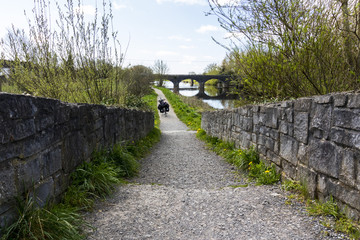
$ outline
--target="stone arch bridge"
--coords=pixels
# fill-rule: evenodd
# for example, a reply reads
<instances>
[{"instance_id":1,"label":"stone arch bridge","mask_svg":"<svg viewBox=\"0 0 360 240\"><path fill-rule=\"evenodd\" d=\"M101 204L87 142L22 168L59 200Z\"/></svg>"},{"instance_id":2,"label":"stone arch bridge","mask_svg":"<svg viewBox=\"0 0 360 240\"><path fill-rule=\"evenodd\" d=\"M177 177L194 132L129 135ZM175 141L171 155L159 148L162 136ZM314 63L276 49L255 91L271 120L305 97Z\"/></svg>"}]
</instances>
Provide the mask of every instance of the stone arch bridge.
<instances>
[{"instance_id":1,"label":"stone arch bridge","mask_svg":"<svg viewBox=\"0 0 360 240\"><path fill-rule=\"evenodd\" d=\"M174 92L179 92L179 86L180 82L187 79L196 80L199 84L199 91L198 95L205 96L206 96L205 91L205 84L208 80L215 79L219 80L223 83L223 87L228 89L231 80L231 76L229 75L165 75L163 78L172 82L174 86Z\"/></svg>"}]
</instances>

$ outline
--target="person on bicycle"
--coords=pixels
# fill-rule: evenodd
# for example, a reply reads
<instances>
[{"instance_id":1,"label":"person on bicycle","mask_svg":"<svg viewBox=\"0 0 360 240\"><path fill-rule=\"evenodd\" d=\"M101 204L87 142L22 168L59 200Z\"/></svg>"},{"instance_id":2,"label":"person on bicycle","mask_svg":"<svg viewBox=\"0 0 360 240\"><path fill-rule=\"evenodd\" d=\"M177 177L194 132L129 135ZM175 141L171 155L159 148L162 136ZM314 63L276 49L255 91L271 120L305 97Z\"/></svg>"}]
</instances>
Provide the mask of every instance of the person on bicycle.
<instances>
[{"instance_id":1,"label":"person on bicycle","mask_svg":"<svg viewBox=\"0 0 360 240\"><path fill-rule=\"evenodd\" d=\"M164 100L166 99L160 99L159 102L158 108L161 113L164 113L169 112L169 104Z\"/></svg>"}]
</instances>

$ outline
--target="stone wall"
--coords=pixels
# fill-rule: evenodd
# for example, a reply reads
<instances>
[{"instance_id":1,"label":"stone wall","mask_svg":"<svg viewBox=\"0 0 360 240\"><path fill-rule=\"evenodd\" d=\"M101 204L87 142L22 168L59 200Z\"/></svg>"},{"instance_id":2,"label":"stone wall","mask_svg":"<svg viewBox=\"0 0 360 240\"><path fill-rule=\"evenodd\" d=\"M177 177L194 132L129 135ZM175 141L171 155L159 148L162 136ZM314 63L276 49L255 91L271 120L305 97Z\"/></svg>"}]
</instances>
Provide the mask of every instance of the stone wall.
<instances>
[{"instance_id":1,"label":"stone wall","mask_svg":"<svg viewBox=\"0 0 360 240\"><path fill-rule=\"evenodd\" d=\"M48 199L60 196L66 189L69 183L69 176L79 164L88 159L93 151L102 147L129 140L137 140L145 136L153 129L154 123L153 113L140 111L85 104L71 104L52 99L40 98L28 96L0 93L0 227L4 227L5 220L10 221L15 216L14 197L33 187L41 205Z\"/></svg>"},{"instance_id":2,"label":"stone wall","mask_svg":"<svg viewBox=\"0 0 360 240\"><path fill-rule=\"evenodd\" d=\"M235 143L237 147L247 148L254 144L264 160L273 161L285 177L305 182L312 197L323 199L332 195L347 212L349 216L359 220L360 213L360 101L360 93L337 93L328 95L303 98L296 100L264 105L253 105L231 110L225 110L202 113L202 128L210 135Z\"/></svg>"}]
</instances>

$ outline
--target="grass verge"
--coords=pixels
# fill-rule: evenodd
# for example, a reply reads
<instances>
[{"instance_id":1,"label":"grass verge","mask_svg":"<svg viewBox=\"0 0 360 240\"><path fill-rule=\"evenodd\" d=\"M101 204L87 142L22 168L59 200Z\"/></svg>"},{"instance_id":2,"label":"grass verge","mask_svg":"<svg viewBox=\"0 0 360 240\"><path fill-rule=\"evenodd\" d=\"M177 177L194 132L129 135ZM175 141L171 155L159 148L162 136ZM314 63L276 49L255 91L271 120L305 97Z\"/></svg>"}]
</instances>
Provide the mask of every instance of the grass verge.
<instances>
[{"instance_id":1,"label":"grass verge","mask_svg":"<svg viewBox=\"0 0 360 240\"><path fill-rule=\"evenodd\" d=\"M198 129L197 133L197 137L201 140L206 142L209 148L211 149L219 155L225 158L227 162L234 165L240 170L247 173L250 181L255 181L259 185L268 185L273 184L279 182L280 178L280 174L277 174L274 163L269 166L264 163L260 158L258 152L252 147L246 150L240 149L236 149L233 144L223 141L216 137L208 136L204 130Z\"/></svg>"},{"instance_id":2,"label":"grass verge","mask_svg":"<svg viewBox=\"0 0 360 240\"><path fill-rule=\"evenodd\" d=\"M348 218L340 209L335 201L331 195L325 202L321 202L318 200L310 200L308 194L307 187L304 183L297 181L287 180L282 183L282 189L293 193L288 196L287 204L292 204L293 200L304 202L306 206L306 210L309 215L316 216L322 216L327 217L321 222L324 226L346 234L352 239L360 239L360 226L359 222L353 220Z\"/></svg>"},{"instance_id":3,"label":"grass verge","mask_svg":"<svg viewBox=\"0 0 360 240\"><path fill-rule=\"evenodd\" d=\"M178 118L183 122L192 130L196 130L201 127L201 113L195 108L190 106L182 101L180 96L171 92L171 90L165 88L159 87L158 89L162 91L173 108Z\"/></svg>"},{"instance_id":4,"label":"grass verge","mask_svg":"<svg viewBox=\"0 0 360 240\"><path fill-rule=\"evenodd\" d=\"M48 203L43 209L37 204L36 197L31 194L35 191L29 191L26 195L16 198L17 202L18 218L14 223L1 230L2 235L1 240L20 240L27 239L46 240L50 239L59 240L78 240L86 238L85 231L91 227L82 217L82 212L92 210L96 199L103 198L112 193L114 189L118 184L126 182L125 179L133 176L137 174L139 166L138 160L146 155L154 144L160 140L159 117L156 109L157 105L157 95L153 93L144 99L154 110L156 123L157 125L146 137L136 142L131 142L121 145L116 145L111 148L101 150L93 153L92 158L90 162L85 162L74 171L71 176L71 183L60 204L54 204Z\"/></svg>"}]
</instances>

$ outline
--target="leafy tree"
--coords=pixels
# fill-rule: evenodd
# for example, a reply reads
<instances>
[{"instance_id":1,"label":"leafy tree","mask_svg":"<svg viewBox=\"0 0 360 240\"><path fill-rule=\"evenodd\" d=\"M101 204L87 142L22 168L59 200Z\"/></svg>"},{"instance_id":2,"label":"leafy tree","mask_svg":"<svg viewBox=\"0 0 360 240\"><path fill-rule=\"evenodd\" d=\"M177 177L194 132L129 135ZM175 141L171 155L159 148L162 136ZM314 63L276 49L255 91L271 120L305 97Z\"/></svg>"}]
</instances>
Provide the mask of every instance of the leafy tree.
<instances>
[{"instance_id":1,"label":"leafy tree","mask_svg":"<svg viewBox=\"0 0 360 240\"><path fill-rule=\"evenodd\" d=\"M250 0L234 1L228 1L225 5L218 0L208 0L211 9L210 13L217 16L222 27L232 34L237 41L228 55L228 64L234 64L232 68L239 77L243 86L243 90L249 98L257 100L264 98L283 98L296 97L355 89L359 88L359 80L358 68L355 63L359 53L359 38L354 41L357 32L358 8L354 2L350 7L346 0L336 1L280 0L264 0L254 1ZM338 11L340 6L343 11Z\"/></svg>"},{"instance_id":2,"label":"leafy tree","mask_svg":"<svg viewBox=\"0 0 360 240\"><path fill-rule=\"evenodd\" d=\"M152 68L155 75L155 77L158 81L158 86L163 86L164 76L165 75L169 72L169 69L166 63L161 60L156 60L154 64L153 68Z\"/></svg>"},{"instance_id":3,"label":"leafy tree","mask_svg":"<svg viewBox=\"0 0 360 240\"><path fill-rule=\"evenodd\" d=\"M207 66L204 70L204 74L209 75L215 75L219 74L221 69L220 68L216 63L212 63L208 65Z\"/></svg>"}]
</instances>

